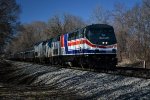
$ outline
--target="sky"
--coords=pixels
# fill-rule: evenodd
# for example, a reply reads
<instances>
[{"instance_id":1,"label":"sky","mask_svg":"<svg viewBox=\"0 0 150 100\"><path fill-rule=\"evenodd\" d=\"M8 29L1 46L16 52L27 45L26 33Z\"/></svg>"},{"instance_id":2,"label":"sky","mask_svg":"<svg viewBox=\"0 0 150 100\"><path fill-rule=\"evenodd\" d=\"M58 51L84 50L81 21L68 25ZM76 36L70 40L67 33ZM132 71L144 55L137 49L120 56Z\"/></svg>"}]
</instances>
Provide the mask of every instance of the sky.
<instances>
[{"instance_id":1,"label":"sky","mask_svg":"<svg viewBox=\"0 0 150 100\"><path fill-rule=\"evenodd\" d=\"M87 21L90 17L93 9L97 6L102 6L104 9L109 10L113 10L116 2L118 3L119 2L123 4L129 9L133 7L136 3L141 3L141 0L16 0L19 5L21 6L21 10L20 19L21 23L30 23L34 21L43 21L47 22L52 16L57 14L62 15L60 14L68 13L77 16L81 17L83 20Z\"/></svg>"}]
</instances>

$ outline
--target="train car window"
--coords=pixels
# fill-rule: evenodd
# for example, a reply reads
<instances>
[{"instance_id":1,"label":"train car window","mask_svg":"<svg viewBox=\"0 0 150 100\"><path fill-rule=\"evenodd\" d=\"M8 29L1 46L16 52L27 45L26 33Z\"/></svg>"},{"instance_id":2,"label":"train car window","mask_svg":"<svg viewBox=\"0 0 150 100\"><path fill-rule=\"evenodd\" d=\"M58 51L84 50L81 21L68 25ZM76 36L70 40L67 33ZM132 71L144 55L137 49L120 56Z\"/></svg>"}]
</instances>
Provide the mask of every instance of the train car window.
<instances>
[{"instance_id":1,"label":"train car window","mask_svg":"<svg viewBox=\"0 0 150 100\"><path fill-rule=\"evenodd\" d=\"M54 42L60 41L60 36L58 36L54 38L53 37L52 42Z\"/></svg>"},{"instance_id":2,"label":"train car window","mask_svg":"<svg viewBox=\"0 0 150 100\"><path fill-rule=\"evenodd\" d=\"M48 46L51 47L52 47L52 40L51 38L48 42Z\"/></svg>"},{"instance_id":3,"label":"train car window","mask_svg":"<svg viewBox=\"0 0 150 100\"><path fill-rule=\"evenodd\" d=\"M82 28L79 32L79 38L83 38L84 36L84 30Z\"/></svg>"},{"instance_id":4,"label":"train car window","mask_svg":"<svg viewBox=\"0 0 150 100\"><path fill-rule=\"evenodd\" d=\"M69 35L68 33L68 40L71 40L72 34L71 32Z\"/></svg>"},{"instance_id":5,"label":"train car window","mask_svg":"<svg viewBox=\"0 0 150 100\"><path fill-rule=\"evenodd\" d=\"M82 29L76 32L76 39L83 38L84 36L83 29Z\"/></svg>"},{"instance_id":6,"label":"train car window","mask_svg":"<svg viewBox=\"0 0 150 100\"><path fill-rule=\"evenodd\" d=\"M60 36L55 37L58 38L55 40L60 41Z\"/></svg>"},{"instance_id":7,"label":"train car window","mask_svg":"<svg viewBox=\"0 0 150 100\"><path fill-rule=\"evenodd\" d=\"M88 28L84 28L83 31L84 35L86 33L87 29Z\"/></svg>"},{"instance_id":8,"label":"train car window","mask_svg":"<svg viewBox=\"0 0 150 100\"><path fill-rule=\"evenodd\" d=\"M49 41L48 44L49 47L52 47L51 41Z\"/></svg>"},{"instance_id":9,"label":"train car window","mask_svg":"<svg viewBox=\"0 0 150 100\"><path fill-rule=\"evenodd\" d=\"M35 52L35 56L38 56L38 54L39 53Z\"/></svg>"},{"instance_id":10,"label":"train car window","mask_svg":"<svg viewBox=\"0 0 150 100\"><path fill-rule=\"evenodd\" d=\"M69 42L70 40L74 40L76 37L76 36L75 32L71 33L70 33L68 37Z\"/></svg>"},{"instance_id":11,"label":"train car window","mask_svg":"<svg viewBox=\"0 0 150 100\"><path fill-rule=\"evenodd\" d=\"M52 42L56 42L57 40L57 38L53 38Z\"/></svg>"},{"instance_id":12,"label":"train car window","mask_svg":"<svg viewBox=\"0 0 150 100\"><path fill-rule=\"evenodd\" d=\"M75 40L77 35L77 32L72 33L74 34L72 38L72 40Z\"/></svg>"},{"instance_id":13,"label":"train car window","mask_svg":"<svg viewBox=\"0 0 150 100\"><path fill-rule=\"evenodd\" d=\"M79 37L79 31L77 31L73 34L75 34L75 39L78 39Z\"/></svg>"},{"instance_id":14,"label":"train car window","mask_svg":"<svg viewBox=\"0 0 150 100\"><path fill-rule=\"evenodd\" d=\"M73 36L72 40L75 40L77 36L77 32L73 32L74 36Z\"/></svg>"}]
</instances>

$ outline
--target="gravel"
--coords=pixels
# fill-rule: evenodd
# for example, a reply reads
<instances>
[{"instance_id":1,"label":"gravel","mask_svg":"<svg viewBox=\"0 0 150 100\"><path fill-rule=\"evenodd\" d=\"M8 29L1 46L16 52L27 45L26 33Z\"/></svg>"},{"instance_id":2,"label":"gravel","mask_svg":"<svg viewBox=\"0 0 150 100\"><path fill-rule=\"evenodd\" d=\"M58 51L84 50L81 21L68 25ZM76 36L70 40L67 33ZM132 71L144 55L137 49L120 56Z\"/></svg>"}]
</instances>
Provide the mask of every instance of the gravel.
<instances>
[{"instance_id":1,"label":"gravel","mask_svg":"<svg viewBox=\"0 0 150 100\"><path fill-rule=\"evenodd\" d=\"M37 87L41 86L48 87L52 87L56 90L68 91L77 97L74 98L79 99L84 99L89 100L93 99L98 100L96 99L113 100L121 100L126 99L135 100L149 100L150 96L150 79L146 79L116 75L109 74L103 73L98 73L94 72L77 70L73 69L61 68L54 67L28 63L7 61L10 63L14 66L15 66L16 70L13 72L6 75L7 76L6 80L11 80L10 84L11 83L16 84L27 84L31 86L37 86Z\"/></svg>"}]
</instances>

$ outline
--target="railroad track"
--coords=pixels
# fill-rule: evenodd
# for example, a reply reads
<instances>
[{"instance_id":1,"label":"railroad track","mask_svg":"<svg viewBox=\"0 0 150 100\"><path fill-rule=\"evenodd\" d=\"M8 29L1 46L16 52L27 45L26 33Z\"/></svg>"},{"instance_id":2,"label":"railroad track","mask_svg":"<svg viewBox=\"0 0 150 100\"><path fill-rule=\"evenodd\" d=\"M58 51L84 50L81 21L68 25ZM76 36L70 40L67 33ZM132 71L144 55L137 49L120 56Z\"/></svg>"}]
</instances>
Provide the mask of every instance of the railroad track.
<instances>
[{"instance_id":1,"label":"railroad track","mask_svg":"<svg viewBox=\"0 0 150 100\"><path fill-rule=\"evenodd\" d=\"M98 73L104 73L116 75L121 75L130 77L134 77L141 78L150 79L150 69L139 68L127 67L119 67L119 66L114 69L103 69L105 68L101 69L91 69L87 68L73 67L67 67L69 66L65 67L67 66L54 65L54 67L58 67L65 68L73 69L77 70L90 71Z\"/></svg>"},{"instance_id":2,"label":"railroad track","mask_svg":"<svg viewBox=\"0 0 150 100\"><path fill-rule=\"evenodd\" d=\"M105 70L99 70L95 72L102 72L110 74L118 75L122 75L130 77L136 77L141 78L150 79L150 70L148 69L138 68L124 67L116 67L116 68L112 70L113 69L107 70L103 69Z\"/></svg>"},{"instance_id":3,"label":"railroad track","mask_svg":"<svg viewBox=\"0 0 150 100\"><path fill-rule=\"evenodd\" d=\"M124 67L118 66L113 69L99 69L87 68L83 68L78 66L74 67L72 67L65 65L66 66L57 65L43 64L39 64L42 65L49 66L63 68L73 69L78 70L89 71L99 73L104 73L116 75L121 75L130 77L134 77L141 78L150 79L150 69L138 68L128 67Z\"/></svg>"}]
</instances>

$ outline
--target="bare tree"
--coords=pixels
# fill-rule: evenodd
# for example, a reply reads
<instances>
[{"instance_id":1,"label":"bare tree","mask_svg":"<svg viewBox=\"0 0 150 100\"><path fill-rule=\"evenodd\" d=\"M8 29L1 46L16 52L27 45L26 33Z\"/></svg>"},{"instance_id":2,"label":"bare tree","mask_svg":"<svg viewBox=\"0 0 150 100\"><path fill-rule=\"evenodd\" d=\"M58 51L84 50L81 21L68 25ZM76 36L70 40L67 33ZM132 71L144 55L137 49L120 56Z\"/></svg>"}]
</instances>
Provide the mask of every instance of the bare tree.
<instances>
[{"instance_id":1,"label":"bare tree","mask_svg":"<svg viewBox=\"0 0 150 100\"><path fill-rule=\"evenodd\" d=\"M83 20L79 17L69 14L65 14L61 16L57 15L56 15L49 19L48 24L48 28L47 30L51 36L52 37L56 36L57 35L64 34L64 33L72 31L78 28L80 28L84 26L85 24Z\"/></svg>"},{"instance_id":2,"label":"bare tree","mask_svg":"<svg viewBox=\"0 0 150 100\"><path fill-rule=\"evenodd\" d=\"M69 14L64 14L63 19L64 17L63 30L64 33L72 31L76 29L81 28L84 26L85 26L85 22L83 22L83 21L80 17L71 15Z\"/></svg>"},{"instance_id":3,"label":"bare tree","mask_svg":"<svg viewBox=\"0 0 150 100\"><path fill-rule=\"evenodd\" d=\"M127 18L125 12L126 14L126 8L123 4L119 3L116 3L115 6L115 10L112 14L114 21L113 25L114 25L115 30L117 38L118 44L118 56L120 59L121 60L124 58L122 57L126 57L127 53L127 36L128 38L127 29L128 28L125 20Z\"/></svg>"},{"instance_id":4,"label":"bare tree","mask_svg":"<svg viewBox=\"0 0 150 100\"><path fill-rule=\"evenodd\" d=\"M148 7L150 10L150 1L148 0L143 0L144 5Z\"/></svg>"},{"instance_id":5,"label":"bare tree","mask_svg":"<svg viewBox=\"0 0 150 100\"><path fill-rule=\"evenodd\" d=\"M16 27L18 23L17 18L18 20L18 16L20 12L20 10L19 5L17 5L15 0L0 0L0 53L2 52L4 48L3 48L8 39L8 37L9 39L14 32L15 34Z\"/></svg>"},{"instance_id":6,"label":"bare tree","mask_svg":"<svg viewBox=\"0 0 150 100\"><path fill-rule=\"evenodd\" d=\"M27 24L20 26L20 30L19 30L17 35L16 37L12 42L10 46L10 50L11 49L13 53L20 51L23 51L29 48L33 47L34 44L40 41L42 41L48 39L48 33L45 32L46 28L47 30L47 24L45 22L41 22L37 21L39 22L32 22L31 24Z\"/></svg>"},{"instance_id":7,"label":"bare tree","mask_svg":"<svg viewBox=\"0 0 150 100\"><path fill-rule=\"evenodd\" d=\"M62 26L61 16L57 15L53 16L53 17L49 19L48 24L48 26L47 33L48 31L51 36L52 37L56 36L57 35L62 34L63 31Z\"/></svg>"},{"instance_id":8,"label":"bare tree","mask_svg":"<svg viewBox=\"0 0 150 100\"><path fill-rule=\"evenodd\" d=\"M102 8L104 7L101 6L97 6L93 9L92 14L90 19L92 23L96 23L105 24L109 24L110 22L110 12Z\"/></svg>"},{"instance_id":9,"label":"bare tree","mask_svg":"<svg viewBox=\"0 0 150 100\"><path fill-rule=\"evenodd\" d=\"M120 56L124 57L125 55L125 58L129 58L131 60L135 61L139 60L143 61L144 60L148 62L150 61L150 52L149 54L150 48L150 27L150 19L149 6L146 4L144 3L148 2L147 0L143 0L142 6L137 4L131 9L123 9L123 6L120 4L115 5L116 9L113 15L114 17L114 22L115 30L117 34L118 44L120 51Z\"/></svg>"},{"instance_id":10,"label":"bare tree","mask_svg":"<svg viewBox=\"0 0 150 100\"><path fill-rule=\"evenodd\" d=\"M14 39L9 47L11 48L7 51L9 51L9 50L14 53L19 51L23 51L31 47L33 47L34 44L40 41L46 40L61 34L71 31L75 30L74 29L83 27L84 23L81 19L81 18L68 14L64 14L63 17L56 15L49 19L48 23L42 22L32 22L31 24L27 24L20 26L20 30L19 30L17 35L15 39Z\"/></svg>"},{"instance_id":11,"label":"bare tree","mask_svg":"<svg viewBox=\"0 0 150 100\"><path fill-rule=\"evenodd\" d=\"M46 33L47 25L45 22L37 21L35 22L32 22L29 26L28 25L26 29L28 32L28 27L30 27L30 28L29 32L32 32L33 36L33 39L32 40L34 43L40 41L45 40L51 37L49 35L47 31ZM31 30L32 31L30 31L30 30Z\"/></svg>"}]
</instances>

